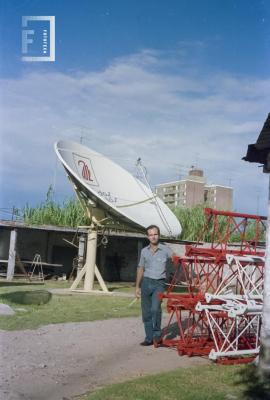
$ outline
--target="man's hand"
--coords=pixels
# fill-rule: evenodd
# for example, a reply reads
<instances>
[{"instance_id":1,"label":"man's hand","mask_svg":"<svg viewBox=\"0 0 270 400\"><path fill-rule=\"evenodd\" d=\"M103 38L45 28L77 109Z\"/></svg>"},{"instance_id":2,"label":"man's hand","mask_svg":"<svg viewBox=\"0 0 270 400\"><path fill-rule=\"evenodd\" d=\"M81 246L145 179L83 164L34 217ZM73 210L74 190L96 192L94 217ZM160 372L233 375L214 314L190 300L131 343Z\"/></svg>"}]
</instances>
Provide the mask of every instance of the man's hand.
<instances>
[{"instance_id":1,"label":"man's hand","mask_svg":"<svg viewBox=\"0 0 270 400\"><path fill-rule=\"evenodd\" d=\"M141 290L140 288L141 282L143 278L144 272L144 268L140 266L137 269L136 283L135 286L135 296L138 300L141 296Z\"/></svg>"},{"instance_id":2,"label":"man's hand","mask_svg":"<svg viewBox=\"0 0 270 400\"><path fill-rule=\"evenodd\" d=\"M141 289L136 287L135 290L135 296L138 300L141 296Z\"/></svg>"}]
</instances>

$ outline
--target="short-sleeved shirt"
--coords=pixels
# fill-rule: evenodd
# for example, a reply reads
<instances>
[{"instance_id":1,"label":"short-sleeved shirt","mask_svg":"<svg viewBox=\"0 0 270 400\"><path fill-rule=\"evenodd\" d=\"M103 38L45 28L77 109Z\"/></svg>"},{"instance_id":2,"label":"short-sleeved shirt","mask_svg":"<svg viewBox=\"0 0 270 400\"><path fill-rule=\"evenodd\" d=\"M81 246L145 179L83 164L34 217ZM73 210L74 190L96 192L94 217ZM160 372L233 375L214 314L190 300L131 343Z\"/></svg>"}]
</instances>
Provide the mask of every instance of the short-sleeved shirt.
<instances>
[{"instance_id":1,"label":"short-sleeved shirt","mask_svg":"<svg viewBox=\"0 0 270 400\"><path fill-rule=\"evenodd\" d=\"M155 279L166 279L166 268L168 260L173 256L173 251L166 245L159 243L154 254L151 250L150 245L147 246L142 249L139 263L139 267L144 267L144 277Z\"/></svg>"}]
</instances>

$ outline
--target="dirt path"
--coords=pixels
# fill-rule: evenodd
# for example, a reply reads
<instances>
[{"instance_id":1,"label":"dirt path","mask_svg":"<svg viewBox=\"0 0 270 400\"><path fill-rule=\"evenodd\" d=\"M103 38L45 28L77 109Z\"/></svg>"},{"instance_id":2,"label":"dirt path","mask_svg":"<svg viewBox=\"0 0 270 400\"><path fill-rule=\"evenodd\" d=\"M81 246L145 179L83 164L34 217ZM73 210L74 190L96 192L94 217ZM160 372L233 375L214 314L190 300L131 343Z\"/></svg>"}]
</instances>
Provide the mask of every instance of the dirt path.
<instances>
[{"instance_id":1,"label":"dirt path","mask_svg":"<svg viewBox=\"0 0 270 400\"><path fill-rule=\"evenodd\" d=\"M0 350L1 354L0 365L0 398L4 400L67 400L78 394L82 394L89 390L114 382L182 367L206 363L209 361L198 358L179 357L175 350L164 348L142 347L137 344L143 337L143 330L141 318L133 318L115 319L90 322L49 325L36 330L14 331L0 331Z\"/></svg>"}]
</instances>

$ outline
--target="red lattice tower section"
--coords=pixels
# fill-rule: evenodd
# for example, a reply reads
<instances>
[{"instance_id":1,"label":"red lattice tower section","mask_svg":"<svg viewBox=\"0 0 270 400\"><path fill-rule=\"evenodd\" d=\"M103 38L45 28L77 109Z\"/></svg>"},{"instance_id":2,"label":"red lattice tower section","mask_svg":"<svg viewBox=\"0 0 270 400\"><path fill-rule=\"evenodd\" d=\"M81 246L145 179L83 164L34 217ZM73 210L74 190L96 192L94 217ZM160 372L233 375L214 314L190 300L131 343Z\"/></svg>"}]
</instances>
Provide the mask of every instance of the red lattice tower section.
<instances>
[{"instance_id":1,"label":"red lattice tower section","mask_svg":"<svg viewBox=\"0 0 270 400\"><path fill-rule=\"evenodd\" d=\"M261 322L263 290L264 249L262 246L261 239L266 229L266 217L254 215L228 212L205 208L206 222L202 235L202 239L207 232L212 241L206 245L201 242L186 246L186 252L184 257L174 257L175 273L166 293L161 295L161 299L167 299L167 310L169 314L169 321L163 332L162 345L175 347L180 355L196 356L206 356L219 362L228 363L250 362L258 353ZM237 245L232 246L230 242L233 235L237 235L238 241Z\"/></svg>"}]
</instances>

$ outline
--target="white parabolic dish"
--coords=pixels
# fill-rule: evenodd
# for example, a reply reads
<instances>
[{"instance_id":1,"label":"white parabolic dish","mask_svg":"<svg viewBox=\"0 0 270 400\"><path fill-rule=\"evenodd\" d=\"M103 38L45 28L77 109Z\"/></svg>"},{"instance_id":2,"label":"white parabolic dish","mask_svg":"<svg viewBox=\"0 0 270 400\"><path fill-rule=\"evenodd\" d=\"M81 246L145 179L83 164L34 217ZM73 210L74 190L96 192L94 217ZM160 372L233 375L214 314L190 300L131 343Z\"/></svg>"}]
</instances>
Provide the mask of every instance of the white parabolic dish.
<instances>
[{"instance_id":1,"label":"white parabolic dish","mask_svg":"<svg viewBox=\"0 0 270 400\"><path fill-rule=\"evenodd\" d=\"M177 237L181 232L181 226L178 220L171 210L144 184L124 169L109 159L85 146L71 141L60 141L55 144L55 150L59 158L73 181L81 191L94 202L98 208L102 209L115 217L115 219L123 222L132 228L141 230L152 224L159 226L162 235L168 237Z\"/></svg>"}]
</instances>

